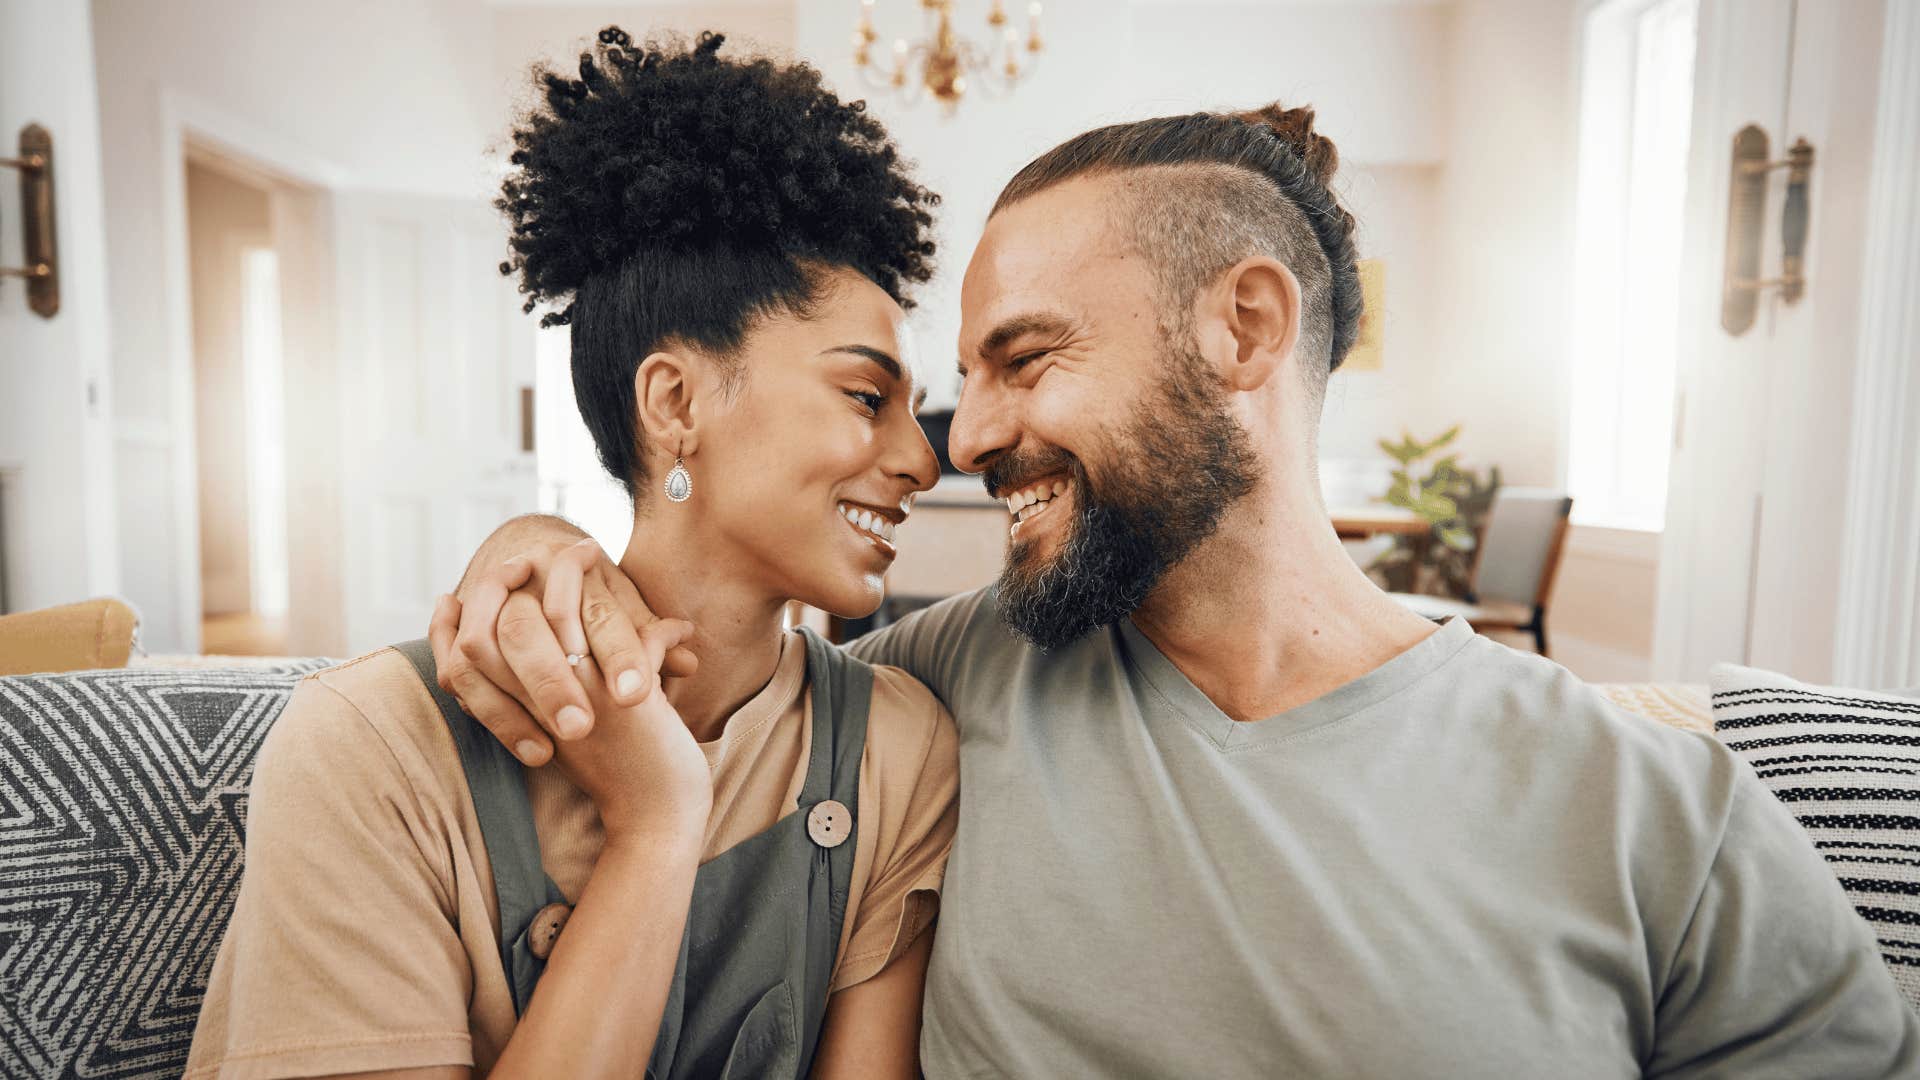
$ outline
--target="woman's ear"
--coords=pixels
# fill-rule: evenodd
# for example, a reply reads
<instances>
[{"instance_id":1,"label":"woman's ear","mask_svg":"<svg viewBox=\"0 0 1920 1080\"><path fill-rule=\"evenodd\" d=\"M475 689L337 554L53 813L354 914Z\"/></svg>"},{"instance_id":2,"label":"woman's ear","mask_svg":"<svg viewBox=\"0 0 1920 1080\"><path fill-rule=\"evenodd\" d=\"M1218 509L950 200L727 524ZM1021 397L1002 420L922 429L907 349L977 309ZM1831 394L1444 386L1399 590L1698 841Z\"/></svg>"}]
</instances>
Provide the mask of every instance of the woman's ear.
<instances>
[{"instance_id":1,"label":"woman's ear","mask_svg":"<svg viewBox=\"0 0 1920 1080\"><path fill-rule=\"evenodd\" d=\"M696 450L699 432L701 367L681 352L656 351L645 358L635 372L635 400L642 431L654 448L668 458L690 454Z\"/></svg>"}]
</instances>

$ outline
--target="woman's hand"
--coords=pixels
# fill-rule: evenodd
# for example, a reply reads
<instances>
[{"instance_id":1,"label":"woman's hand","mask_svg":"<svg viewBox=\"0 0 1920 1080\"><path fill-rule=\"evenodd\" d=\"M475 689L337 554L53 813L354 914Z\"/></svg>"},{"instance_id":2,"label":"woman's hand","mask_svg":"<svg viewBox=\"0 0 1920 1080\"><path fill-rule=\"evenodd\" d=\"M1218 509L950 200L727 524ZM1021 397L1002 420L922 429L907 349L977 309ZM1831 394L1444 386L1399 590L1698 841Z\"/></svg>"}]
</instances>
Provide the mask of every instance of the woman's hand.
<instances>
[{"instance_id":1,"label":"woman's hand","mask_svg":"<svg viewBox=\"0 0 1920 1080\"><path fill-rule=\"evenodd\" d=\"M597 806L611 844L630 834L702 838L711 806L711 773L703 752L659 687L658 668L646 670L646 691L636 706L616 703L594 658L589 654L567 672L599 719L584 736L560 742L554 762ZM499 616L503 638L521 622L545 623L539 602L528 592L510 594ZM679 645L691 633L692 625L684 620L661 620L652 625L663 652Z\"/></svg>"},{"instance_id":2,"label":"woman's hand","mask_svg":"<svg viewBox=\"0 0 1920 1080\"><path fill-rule=\"evenodd\" d=\"M658 683L655 672L670 678L691 675L698 666L695 656L663 627L625 575L592 540L561 519L537 516L517 519L500 528L477 553L456 595L441 597L428 630L442 686L528 766L546 764L555 741L584 737L592 728L597 712L568 665L567 654L591 654L609 676L612 701L625 706L639 705ZM538 601L544 619L504 619L508 597L524 592Z\"/></svg>"}]
</instances>

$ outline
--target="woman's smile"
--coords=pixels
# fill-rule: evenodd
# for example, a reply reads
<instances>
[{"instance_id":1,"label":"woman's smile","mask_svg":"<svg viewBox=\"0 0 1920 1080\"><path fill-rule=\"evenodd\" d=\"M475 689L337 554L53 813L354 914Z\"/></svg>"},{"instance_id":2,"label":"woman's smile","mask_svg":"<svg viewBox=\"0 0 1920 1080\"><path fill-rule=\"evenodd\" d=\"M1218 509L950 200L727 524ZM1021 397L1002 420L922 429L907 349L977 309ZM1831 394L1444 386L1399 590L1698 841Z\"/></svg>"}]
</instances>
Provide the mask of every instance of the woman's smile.
<instances>
[{"instance_id":1,"label":"woman's smile","mask_svg":"<svg viewBox=\"0 0 1920 1080\"><path fill-rule=\"evenodd\" d=\"M889 510L842 500L837 505L838 514L859 539L867 543L890 560L898 554L893 541L897 526L905 520L906 513L900 509Z\"/></svg>"}]
</instances>

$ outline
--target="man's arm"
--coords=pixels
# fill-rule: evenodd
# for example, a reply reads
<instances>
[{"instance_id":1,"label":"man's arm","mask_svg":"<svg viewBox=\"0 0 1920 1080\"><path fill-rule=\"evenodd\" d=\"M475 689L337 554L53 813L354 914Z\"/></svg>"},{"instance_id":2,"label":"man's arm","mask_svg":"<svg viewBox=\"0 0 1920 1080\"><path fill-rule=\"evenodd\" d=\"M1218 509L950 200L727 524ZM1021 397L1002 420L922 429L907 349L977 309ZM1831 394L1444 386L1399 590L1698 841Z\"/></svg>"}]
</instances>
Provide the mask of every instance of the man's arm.
<instances>
[{"instance_id":1,"label":"man's arm","mask_svg":"<svg viewBox=\"0 0 1920 1080\"><path fill-rule=\"evenodd\" d=\"M981 617L992 617L990 590L985 588L947 598L930 606L911 613L890 625L847 643L847 652L868 663L898 667L926 685L949 710L957 713L962 681L969 671L967 641Z\"/></svg>"},{"instance_id":2,"label":"man's arm","mask_svg":"<svg viewBox=\"0 0 1920 1080\"><path fill-rule=\"evenodd\" d=\"M439 683L523 762L536 767L550 759L554 741L582 738L592 731L594 710L574 677L568 654L592 655L612 683L614 701L623 706L639 705L654 683L645 673L682 678L697 669L697 657L681 646L606 552L572 524L551 515L526 515L509 521L490 535L470 562L458 594L440 599L427 634L440 670ZM961 659L963 642L988 600L988 589L950 598L854 643L849 650L865 661L900 667L924 683L951 709L968 666ZM539 598L551 632L525 626L506 634L498 619L510 593L526 589Z\"/></svg>"},{"instance_id":3,"label":"man's arm","mask_svg":"<svg viewBox=\"0 0 1920 1080\"><path fill-rule=\"evenodd\" d=\"M1872 934L1797 821L1745 767L1741 769L1719 849L1672 962L1657 1006L1655 1048L1644 1069L1647 1077L1844 1078L1920 1076L1920 1022L1895 985Z\"/></svg>"},{"instance_id":4,"label":"man's arm","mask_svg":"<svg viewBox=\"0 0 1920 1080\"><path fill-rule=\"evenodd\" d=\"M466 601L471 591L484 583L499 581L503 567L513 560L533 552L545 551L550 557L566 547L590 538L579 527L561 517L543 514L526 514L511 519L494 530L475 552L453 594Z\"/></svg>"},{"instance_id":5,"label":"man's arm","mask_svg":"<svg viewBox=\"0 0 1920 1080\"><path fill-rule=\"evenodd\" d=\"M468 566L456 593L440 598L427 633L439 668L438 682L528 766L540 766L551 758L554 739L583 739L592 729L595 711L575 676L567 656L592 654L608 677L614 702L628 708L644 701L654 684L652 673L681 678L697 669L697 659L655 618L631 583L594 540L566 520L548 515L523 515L500 526L482 544ZM524 589L540 600L550 631L505 633L498 620L509 595Z\"/></svg>"}]
</instances>

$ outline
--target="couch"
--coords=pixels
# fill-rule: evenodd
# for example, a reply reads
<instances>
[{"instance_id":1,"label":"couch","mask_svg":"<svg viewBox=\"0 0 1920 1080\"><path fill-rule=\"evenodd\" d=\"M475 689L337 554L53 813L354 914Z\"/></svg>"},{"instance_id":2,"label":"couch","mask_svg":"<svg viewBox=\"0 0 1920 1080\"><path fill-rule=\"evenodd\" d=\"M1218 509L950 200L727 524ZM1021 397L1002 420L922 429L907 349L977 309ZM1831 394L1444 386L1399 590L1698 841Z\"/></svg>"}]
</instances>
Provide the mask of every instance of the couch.
<instances>
[{"instance_id":1,"label":"couch","mask_svg":"<svg viewBox=\"0 0 1920 1080\"><path fill-rule=\"evenodd\" d=\"M222 661L197 658L173 664L139 661L131 668L0 678L0 1076L146 1077L179 1075L241 869L248 786L255 752L298 681L329 662L321 659ZM1710 731L1705 687L1603 687L1616 702L1655 721Z\"/></svg>"}]
</instances>

